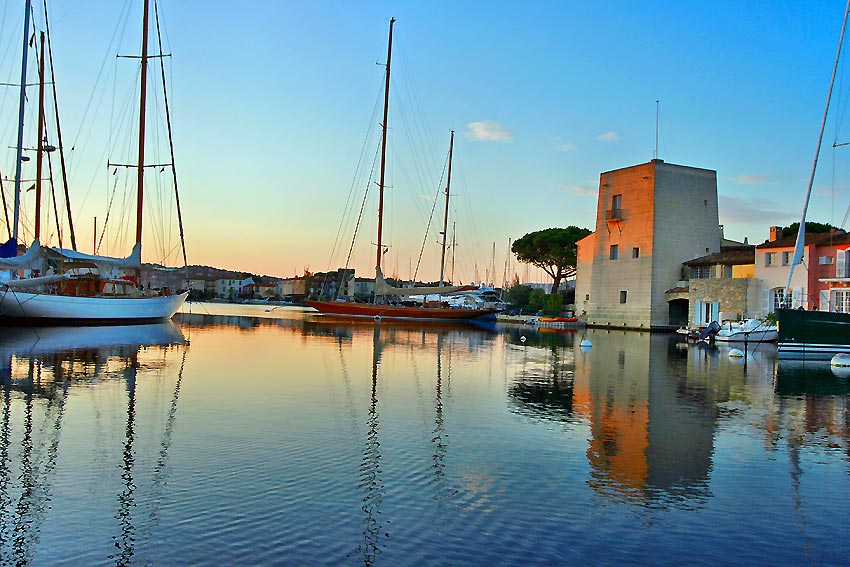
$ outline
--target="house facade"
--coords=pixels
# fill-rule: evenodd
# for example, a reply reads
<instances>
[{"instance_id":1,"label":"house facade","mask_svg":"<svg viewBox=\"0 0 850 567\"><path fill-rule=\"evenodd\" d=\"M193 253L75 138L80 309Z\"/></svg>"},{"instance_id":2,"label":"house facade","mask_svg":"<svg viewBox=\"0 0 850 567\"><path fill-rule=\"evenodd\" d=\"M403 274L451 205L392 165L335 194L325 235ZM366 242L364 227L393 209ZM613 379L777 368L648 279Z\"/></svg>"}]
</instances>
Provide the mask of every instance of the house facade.
<instances>
[{"instance_id":1,"label":"house facade","mask_svg":"<svg viewBox=\"0 0 850 567\"><path fill-rule=\"evenodd\" d=\"M761 281L762 292L760 314L765 316L786 304L787 299L789 307L812 309L817 302L818 294L818 271L799 266L795 269L789 286L789 278L797 235L782 237L780 229L774 226L770 228L770 237L768 241L756 247L755 277ZM818 255L817 242L824 237L824 234L806 234L802 265L812 267L818 267ZM790 287L791 297L785 298Z\"/></svg>"},{"instance_id":2,"label":"house facade","mask_svg":"<svg viewBox=\"0 0 850 567\"><path fill-rule=\"evenodd\" d=\"M277 282L277 295L281 298L293 301L298 301L303 300L307 292L308 278L303 276L301 277L286 278Z\"/></svg>"},{"instance_id":3,"label":"house facade","mask_svg":"<svg viewBox=\"0 0 850 567\"><path fill-rule=\"evenodd\" d=\"M818 263L817 268L818 287L817 308L823 311L850 313L850 234L845 233L841 234L836 233L818 242Z\"/></svg>"},{"instance_id":4,"label":"house facade","mask_svg":"<svg viewBox=\"0 0 850 567\"><path fill-rule=\"evenodd\" d=\"M668 302L667 291L682 286L682 262L720 251L721 231L718 218L716 171L664 163L661 159L601 174L598 199L595 232L578 242L576 290L576 308L589 325L653 329L667 329L681 325L687 311L687 301Z\"/></svg>"},{"instance_id":5,"label":"house facade","mask_svg":"<svg viewBox=\"0 0 850 567\"><path fill-rule=\"evenodd\" d=\"M794 308L802 307L806 309L850 313L850 259L847 254L850 249L850 235L841 230L828 233L806 233L802 265L795 267L790 285L788 281L797 235L782 237L777 227L771 227L771 236L769 241L757 247L756 276L762 280L763 288L762 314L773 312L784 303L790 286L791 294L789 305Z\"/></svg>"},{"instance_id":6,"label":"house facade","mask_svg":"<svg viewBox=\"0 0 850 567\"><path fill-rule=\"evenodd\" d=\"M368 299L374 297L376 286L375 279L373 278L356 277L354 284L354 296L359 298Z\"/></svg>"},{"instance_id":7,"label":"house facade","mask_svg":"<svg viewBox=\"0 0 850 567\"><path fill-rule=\"evenodd\" d=\"M713 321L738 320L760 316L761 302L761 283L755 277L755 246L745 245L721 246L720 252L691 260L684 263L685 275L688 280L687 292L688 308L688 317L687 322L689 326L704 326Z\"/></svg>"},{"instance_id":8,"label":"house facade","mask_svg":"<svg viewBox=\"0 0 850 567\"><path fill-rule=\"evenodd\" d=\"M224 299L234 299L243 295L243 289L247 286L253 286L254 282L252 278L248 277L249 278L239 279L226 278L216 280L215 285L215 290L217 297Z\"/></svg>"}]
</instances>

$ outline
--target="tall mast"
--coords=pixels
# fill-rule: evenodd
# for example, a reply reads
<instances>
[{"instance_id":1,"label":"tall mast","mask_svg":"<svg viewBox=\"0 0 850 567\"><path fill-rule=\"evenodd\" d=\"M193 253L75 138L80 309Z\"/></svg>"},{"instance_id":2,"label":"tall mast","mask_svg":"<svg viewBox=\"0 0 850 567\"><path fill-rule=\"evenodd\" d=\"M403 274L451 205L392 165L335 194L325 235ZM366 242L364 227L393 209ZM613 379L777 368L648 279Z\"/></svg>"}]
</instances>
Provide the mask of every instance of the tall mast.
<instances>
[{"instance_id":1,"label":"tall mast","mask_svg":"<svg viewBox=\"0 0 850 567\"><path fill-rule=\"evenodd\" d=\"M382 129L381 154L379 190L378 224L377 229L377 250L376 273L380 272L383 249L382 240L382 223L385 180L386 147L387 135L388 109L389 100L392 41L393 26L395 19L391 18L390 22L386 69L384 105Z\"/></svg>"},{"instance_id":2,"label":"tall mast","mask_svg":"<svg viewBox=\"0 0 850 567\"><path fill-rule=\"evenodd\" d=\"M16 165L14 199L13 232L13 238L17 243L19 224L20 206L21 184L23 153L24 118L25 112L26 86L28 51L28 38L30 22L31 4L31 0L26 0L24 21L22 58L20 87L18 132L16 152Z\"/></svg>"},{"instance_id":3,"label":"tall mast","mask_svg":"<svg viewBox=\"0 0 850 567\"><path fill-rule=\"evenodd\" d=\"M846 7L830 82L824 112L818 138L806 195L804 202L793 256L791 261L785 299L786 306L791 307L792 293L791 285L795 266L802 262L805 250L805 222L820 150L835 80L840 59L850 8L850 0L849 0Z\"/></svg>"},{"instance_id":4,"label":"tall mast","mask_svg":"<svg viewBox=\"0 0 850 567\"><path fill-rule=\"evenodd\" d=\"M140 98L138 160L137 197L137 211L136 244L141 244L142 236L144 169L145 133L145 118L146 100L148 45L149 0L144 0L143 22L141 56L140 91Z\"/></svg>"},{"instance_id":5,"label":"tall mast","mask_svg":"<svg viewBox=\"0 0 850 567\"><path fill-rule=\"evenodd\" d=\"M49 27L49 20L47 12L47 2L43 4L44 12L45 27L47 35L47 52L49 60L52 80L51 80L55 120L56 118L56 133L59 150L59 154L68 223L72 248L75 252L77 249L76 240L70 201L70 197L67 176L67 169L65 163L65 158L61 127L59 116L59 109L52 53L52 45Z\"/></svg>"},{"instance_id":6,"label":"tall mast","mask_svg":"<svg viewBox=\"0 0 850 567\"><path fill-rule=\"evenodd\" d=\"M36 193L35 216L35 238L40 239L41 215L42 187L43 155L44 149L44 118L45 56L45 33L40 31L39 85L39 102L38 125L38 133L36 167Z\"/></svg>"},{"instance_id":7,"label":"tall mast","mask_svg":"<svg viewBox=\"0 0 850 567\"><path fill-rule=\"evenodd\" d=\"M445 189L445 203L444 222L442 234L442 239L440 271L440 278L439 285L443 286L444 282L445 264L447 229L447 223L449 210L450 183L451 179L453 146L454 130L452 130L450 137L450 144L448 160L448 164L447 181Z\"/></svg>"}]
</instances>

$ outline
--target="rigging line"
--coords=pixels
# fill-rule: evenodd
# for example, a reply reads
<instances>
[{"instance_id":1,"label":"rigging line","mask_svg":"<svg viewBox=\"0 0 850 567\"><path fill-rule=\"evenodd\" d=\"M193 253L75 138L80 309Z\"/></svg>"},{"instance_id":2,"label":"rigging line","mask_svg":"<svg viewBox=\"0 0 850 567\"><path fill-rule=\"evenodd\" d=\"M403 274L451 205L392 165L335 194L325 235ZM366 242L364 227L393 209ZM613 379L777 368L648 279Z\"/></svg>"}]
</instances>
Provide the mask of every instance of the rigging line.
<instances>
[{"instance_id":1,"label":"rigging line","mask_svg":"<svg viewBox=\"0 0 850 567\"><path fill-rule=\"evenodd\" d=\"M92 107L96 93L108 61L110 60L110 55L113 51L113 45L117 51L117 45L121 43L128 25L131 6L131 1L127 0L124 5L123 9L118 18L119 24L114 28L112 37L110 39L88 101L80 121L80 128L77 132L72 142L71 149L73 151L79 141L84 125L89 124L89 134L94 127L93 121L87 122L88 115ZM123 21L123 26L119 23Z\"/></svg>"},{"instance_id":2,"label":"rigging line","mask_svg":"<svg viewBox=\"0 0 850 567\"><path fill-rule=\"evenodd\" d=\"M415 132L412 148L418 148L418 152L422 157L423 162L435 163L439 161L439 153L434 151L435 146L433 138L427 134L428 130L425 126L426 122L425 118L426 114L424 104L419 96L420 90L417 85L415 77L411 72L412 66L407 63L408 58L405 44L403 38L399 47L402 63L400 70L404 77L404 82L410 87L397 91L402 95L399 103L403 106L405 96L409 104L413 125L411 132Z\"/></svg>"},{"instance_id":3,"label":"rigging line","mask_svg":"<svg viewBox=\"0 0 850 567\"><path fill-rule=\"evenodd\" d=\"M13 238L12 237L12 229L8 213L8 208L5 191L2 180L3 180L2 172L0 172L0 195L2 199L3 210L9 239Z\"/></svg>"},{"instance_id":4,"label":"rigging line","mask_svg":"<svg viewBox=\"0 0 850 567\"><path fill-rule=\"evenodd\" d=\"M438 183L436 195L432 204L431 214L427 224L424 238L421 246L413 279L416 281L424 250L428 239L428 235L438 200L438 198L442 188L442 181L443 177L441 175L440 183ZM448 161L448 156L447 156L443 171L445 173Z\"/></svg>"},{"instance_id":5,"label":"rigging line","mask_svg":"<svg viewBox=\"0 0 850 567\"><path fill-rule=\"evenodd\" d=\"M98 250L99 250L102 244L106 230L112 207L112 206L117 188L118 180L116 176L113 184L113 188L112 195L109 201L106 213L106 218L104 221L102 230L96 247L93 254L98 254Z\"/></svg>"},{"instance_id":6,"label":"rigging line","mask_svg":"<svg viewBox=\"0 0 850 567\"><path fill-rule=\"evenodd\" d=\"M357 220L352 240L346 261L342 277L344 277L349 267L351 258L365 207L367 201L369 186L371 184L371 180L374 174L374 170L377 164L378 151L376 151L369 177L370 182L367 183ZM339 293L342 288L342 282L339 282L338 289L337 298L339 298Z\"/></svg>"},{"instance_id":7,"label":"rigging line","mask_svg":"<svg viewBox=\"0 0 850 567\"><path fill-rule=\"evenodd\" d=\"M343 211L342 216L333 245L326 269L326 273L330 271L331 264L334 260L338 248L346 225L346 219L354 202L355 188L359 184L358 179L368 144L372 136L373 128L378 110L383 94L383 82L384 78L382 75L381 80L381 87L377 96L362 145L353 177L350 185L347 199ZM371 182L371 172L367 184ZM371 169L374 170L374 163Z\"/></svg>"},{"instance_id":8,"label":"rigging line","mask_svg":"<svg viewBox=\"0 0 850 567\"><path fill-rule=\"evenodd\" d=\"M395 88L399 92L397 109L396 114L400 119L403 126L402 130L409 149L410 163L412 167L410 174L405 166L405 162L399 159L395 162L398 168L408 181L408 185L413 195L413 201L423 220L426 218L426 209L422 207L416 194L418 188L430 186L429 175L424 173L431 168L424 165L426 161L430 163L439 162L433 156L427 157L421 140L426 138L423 127L419 126L421 120L417 120L418 116L411 102L409 109L405 102L411 100L409 89ZM397 82L393 82L394 87Z\"/></svg>"},{"instance_id":9,"label":"rigging line","mask_svg":"<svg viewBox=\"0 0 850 567\"><path fill-rule=\"evenodd\" d=\"M54 109L57 137L57 141L59 149L60 163L67 213L70 237L73 251L77 250L75 234L73 223L65 157L61 127L59 117L59 110L53 57L52 44L46 0L43 5L45 25L45 29L47 37L47 47L53 95ZM62 247L61 230L59 236L60 247ZM59 218L57 212L57 228L59 223ZM48 163L50 164L50 157L48 153ZM51 167L51 179L52 177L52 165Z\"/></svg>"},{"instance_id":10,"label":"rigging line","mask_svg":"<svg viewBox=\"0 0 850 567\"><path fill-rule=\"evenodd\" d=\"M842 95L844 91L842 84L845 73L844 74L844 69L846 66L846 59L842 53L841 56L841 63L842 69L838 76L839 83L836 106L838 107L838 111L835 125L835 129L833 141L833 147L844 145L847 144L838 144L839 130L844 118L848 102L850 102L850 98L846 99L845 98L842 104Z\"/></svg>"},{"instance_id":11,"label":"rigging line","mask_svg":"<svg viewBox=\"0 0 850 567\"><path fill-rule=\"evenodd\" d=\"M50 192L53 203L53 210L56 223L57 234L58 238L59 248L63 248L62 232L61 227L61 221L58 210L58 205L56 197L51 155L50 153L47 154L48 172L50 183Z\"/></svg>"}]
</instances>

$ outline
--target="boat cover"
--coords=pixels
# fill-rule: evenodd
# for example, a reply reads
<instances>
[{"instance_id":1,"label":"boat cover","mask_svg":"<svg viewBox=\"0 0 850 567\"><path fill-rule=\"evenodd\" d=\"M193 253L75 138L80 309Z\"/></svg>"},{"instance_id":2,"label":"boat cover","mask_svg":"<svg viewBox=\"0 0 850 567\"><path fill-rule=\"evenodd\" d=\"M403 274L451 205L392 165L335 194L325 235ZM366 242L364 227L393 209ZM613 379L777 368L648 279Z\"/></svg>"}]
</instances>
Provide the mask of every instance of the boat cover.
<instances>
[{"instance_id":1,"label":"boat cover","mask_svg":"<svg viewBox=\"0 0 850 567\"><path fill-rule=\"evenodd\" d=\"M41 261L41 247L38 239L35 239L32 244L23 255L10 257L0 257L0 270L15 270L39 268Z\"/></svg>"},{"instance_id":2,"label":"boat cover","mask_svg":"<svg viewBox=\"0 0 850 567\"><path fill-rule=\"evenodd\" d=\"M141 269L141 244L137 243L128 257L124 258L118 258L103 256L86 254L72 250L67 249L53 248L54 251L60 254L67 259L83 262L88 262L94 264L101 275L107 277L114 274L118 270Z\"/></svg>"},{"instance_id":3,"label":"boat cover","mask_svg":"<svg viewBox=\"0 0 850 567\"><path fill-rule=\"evenodd\" d=\"M382 274L380 268L376 268L376 287L375 292L376 296L381 295L414 296L412 295L437 295L465 291L478 290L477 286L428 286L405 288L401 288L392 286L387 283Z\"/></svg>"}]
</instances>

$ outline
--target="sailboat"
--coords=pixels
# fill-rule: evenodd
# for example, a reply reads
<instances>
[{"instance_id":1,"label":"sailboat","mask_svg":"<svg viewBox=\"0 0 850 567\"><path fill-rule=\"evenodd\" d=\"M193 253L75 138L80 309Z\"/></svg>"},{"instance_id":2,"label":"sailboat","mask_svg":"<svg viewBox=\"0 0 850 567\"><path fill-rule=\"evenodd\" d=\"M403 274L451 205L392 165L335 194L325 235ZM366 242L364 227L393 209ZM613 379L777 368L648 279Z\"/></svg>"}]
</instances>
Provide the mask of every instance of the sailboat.
<instances>
[{"instance_id":1,"label":"sailboat","mask_svg":"<svg viewBox=\"0 0 850 567\"><path fill-rule=\"evenodd\" d=\"M390 22L385 80L381 148L377 229L377 252L374 303L359 303L343 301L307 301L306 304L323 314L350 317L367 317L376 319L439 321L478 321L495 320L495 315L500 309L473 309L461 307L452 307L447 301L428 301L428 296L440 296L444 294L476 290L477 286L445 286L443 281L444 275L449 189L451 177L451 154L453 146L453 131L450 144L449 163L446 190L446 214L444 221L440 282L438 286L396 287L389 284L384 278L381 267L384 248L382 241L383 211L385 180L386 151L393 27L396 19L392 18ZM422 301L417 305L407 305L400 303L379 303L379 298L388 296L399 298L415 296L422 296Z\"/></svg>"},{"instance_id":2,"label":"sailboat","mask_svg":"<svg viewBox=\"0 0 850 567\"><path fill-rule=\"evenodd\" d=\"M776 310L778 325L778 353L780 358L817 358L828 359L839 353L850 353L850 313L838 313L826 311L809 311L802 308L791 309L790 305ZM850 6L850 0L847 2L834 65L812 168L791 264L787 288L786 297L791 298L791 283L795 266L801 263L804 254L806 235L806 216L813 185L817 164L845 34Z\"/></svg>"},{"instance_id":3,"label":"sailboat","mask_svg":"<svg viewBox=\"0 0 850 567\"><path fill-rule=\"evenodd\" d=\"M21 78L12 238L0 250L0 312L0 320L25 320L31 323L66 323L70 322L101 323L121 322L142 323L170 318L185 301L189 291L179 292L168 289L145 289L140 285L145 157L145 113L147 102L147 84L149 0L144 0L140 85L138 163L134 166L137 170L136 242L129 256L122 258L83 254L75 250L42 247L39 241L40 200L37 196L35 240L23 255L18 255L18 238L21 191L21 166L28 158L23 157L24 107L26 96L26 74L31 5L31 0L26 0ZM43 147L43 126L40 112L39 125L39 164ZM181 220L180 231L184 262L186 257Z\"/></svg>"}]
</instances>

